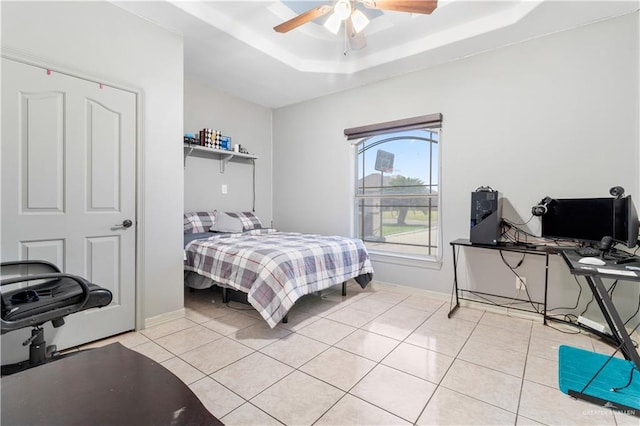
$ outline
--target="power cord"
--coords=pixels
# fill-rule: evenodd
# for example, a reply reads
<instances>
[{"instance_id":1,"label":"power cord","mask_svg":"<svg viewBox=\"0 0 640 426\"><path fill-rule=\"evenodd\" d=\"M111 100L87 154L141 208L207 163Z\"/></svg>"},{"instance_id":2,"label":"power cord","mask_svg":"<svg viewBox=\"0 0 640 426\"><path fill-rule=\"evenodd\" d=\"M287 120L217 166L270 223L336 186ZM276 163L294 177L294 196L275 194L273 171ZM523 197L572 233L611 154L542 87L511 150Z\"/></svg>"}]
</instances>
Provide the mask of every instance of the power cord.
<instances>
[{"instance_id":1,"label":"power cord","mask_svg":"<svg viewBox=\"0 0 640 426\"><path fill-rule=\"evenodd\" d=\"M522 223L518 223L514 222L504 219L503 220L507 223L513 226L523 226L528 224L534 217L532 214L529 219L526 222Z\"/></svg>"},{"instance_id":2,"label":"power cord","mask_svg":"<svg viewBox=\"0 0 640 426\"><path fill-rule=\"evenodd\" d=\"M551 312L557 310L572 310L577 309L581 296L583 289L582 285L580 283L577 278L577 276L573 275L573 277L579 288L579 293L576 299L576 304L572 307L558 307L550 309L547 309L547 312ZM573 315L571 314L565 314L565 316L569 315ZM576 316L576 320L577 322L577 318Z\"/></svg>"},{"instance_id":3,"label":"power cord","mask_svg":"<svg viewBox=\"0 0 640 426\"><path fill-rule=\"evenodd\" d=\"M626 385L619 387L614 387L609 390L615 392L625 389L630 386L633 380L633 375L634 371L638 370L636 366L630 361L631 367L629 379ZM616 350L610 357L607 361L608 363L612 357L616 354L624 343L621 343L616 349ZM640 321L629 334L633 334L637 330L640 325ZM637 342L633 342L635 347L637 348Z\"/></svg>"},{"instance_id":4,"label":"power cord","mask_svg":"<svg viewBox=\"0 0 640 426\"><path fill-rule=\"evenodd\" d=\"M518 279L521 282L523 282L522 277L514 270L521 266L524 261L526 256L526 252L523 252L522 257L518 262L516 266L513 266L508 263L504 257L502 250L499 250L500 255L503 262ZM541 313L539 309L535 306L529 293L527 286L523 284L524 289L527 296L528 302L531 306L534 311L539 314Z\"/></svg>"},{"instance_id":5,"label":"power cord","mask_svg":"<svg viewBox=\"0 0 640 426\"><path fill-rule=\"evenodd\" d=\"M571 331L563 330L559 328L551 326L548 322L546 326L551 328L559 332L566 334L577 335L582 333L580 329L578 329L575 331ZM565 320L560 319L549 316L547 318L552 320L554 321L558 321L564 323L569 323L567 324L575 325L574 323L565 321Z\"/></svg>"},{"instance_id":6,"label":"power cord","mask_svg":"<svg viewBox=\"0 0 640 426\"><path fill-rule=\"evenodd\" d=\"M619 387L615 387L610 389L610 391L615 392L626 389L626 388L630 386L633 380L633 375L634 371L637 371L637 368L634 366L632 366L629 377L629 379L626 385Z\"/></svg>"},{"instance_id":7,"label":"power cord","mask_svg":"<svg viewBox=\"0 0 640 426\"><path fill-rule=\"evenodd\" d=\"M510 265L505 259L503 254L503 250L499 250L500 255L503 262L507 267L513 271L521 266L524 261L526 256L526 252L522 252L522 257L515 266ZM518 273L516 275L519 277Z\"/></svg>"},{"instance_id":8,"label":"power cord","mask_svg":"<svg viewBox=\"0 0 640 426\"><path fill-rule=\"evenodd\" d=\"M503 228L505 228L504 233L508 233L510 229L514 231L516 241L514 242L526 243L528 242L527 238L529 237L533 238L542 242L546 242L551 241L547 239L539 237L525 230L518 227L518 225L525 225L529 223L533 217L533 216L526 222L521 224L515 223L507 219L502 219ZM521 234L525 236L525 241L519 241L519 235Z\"/></svg>"},{"instance_id":9,"label":"power cord","mask_svg":"<svg viewBox=\"0 0 640 426\"><path fill-rule=\"evenodd\" d=\"M589 306L594 300L594 295L592 294L591 298L587 304L586 305L583 311L581 312L579 316L583 316L587 311L589 307Z\"/></svg>"},{"instance_id":10,"label":"power cord","mask_svg":"<svg viewBox=\"0 0 640 426\"><path fill-rule=\"evenodd\" d=\"M625 327L640 311L640 296L639 298L638 305L636 310L635 311L624 323Z\"/></svg>"}]
</instances>

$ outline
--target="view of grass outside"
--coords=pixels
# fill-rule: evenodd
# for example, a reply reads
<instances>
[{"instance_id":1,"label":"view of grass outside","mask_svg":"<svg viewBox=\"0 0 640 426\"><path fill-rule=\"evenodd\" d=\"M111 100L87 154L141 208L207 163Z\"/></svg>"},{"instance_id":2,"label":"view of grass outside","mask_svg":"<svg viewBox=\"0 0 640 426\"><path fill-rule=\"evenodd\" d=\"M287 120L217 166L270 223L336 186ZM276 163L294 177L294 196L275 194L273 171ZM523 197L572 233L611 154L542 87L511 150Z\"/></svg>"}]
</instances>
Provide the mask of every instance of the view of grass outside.
<instances>
[{"instance_id":1,"label":"view of grass outside","mask_svg":"<svg viewBox=\"0 0 640 426\"><path fill-rule=\"evenodd\" d=\"M382 235L385 237L413 231L425 230L429 224L428 217L423 210L409 210L406 217L405 224L398 224L397 222L398 210L394 211L387 211L383 212ZM438 211L431 211L431 223L433 224L437 223Z\"/></svg>"}]
</instances>

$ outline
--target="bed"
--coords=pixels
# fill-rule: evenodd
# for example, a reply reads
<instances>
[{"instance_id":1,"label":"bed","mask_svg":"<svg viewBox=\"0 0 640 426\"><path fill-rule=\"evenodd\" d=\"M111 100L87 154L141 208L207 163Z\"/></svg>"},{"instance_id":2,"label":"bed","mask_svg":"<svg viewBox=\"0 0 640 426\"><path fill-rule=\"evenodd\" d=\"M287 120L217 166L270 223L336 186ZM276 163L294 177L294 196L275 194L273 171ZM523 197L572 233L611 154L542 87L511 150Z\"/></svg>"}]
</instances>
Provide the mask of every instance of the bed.
<instances>
[{"instance_id":1,"label":"bed","mask_svg":"<svg viewBox=\"0 0 640 426\"><path fill-rule=\"evenodd\" d=\"M373 272L368 253L362 241L354 238L285 232L263 227L253 213L196 212L185 214L185 285L192 288L206 288L216 285L241 291L247 294L247 300L262 316L271 327L275 327L287 314L296 301L301 297L343 283L343 292L346 281L353 279L363 288L371 281Z\"/></svg>"}]
</instances>

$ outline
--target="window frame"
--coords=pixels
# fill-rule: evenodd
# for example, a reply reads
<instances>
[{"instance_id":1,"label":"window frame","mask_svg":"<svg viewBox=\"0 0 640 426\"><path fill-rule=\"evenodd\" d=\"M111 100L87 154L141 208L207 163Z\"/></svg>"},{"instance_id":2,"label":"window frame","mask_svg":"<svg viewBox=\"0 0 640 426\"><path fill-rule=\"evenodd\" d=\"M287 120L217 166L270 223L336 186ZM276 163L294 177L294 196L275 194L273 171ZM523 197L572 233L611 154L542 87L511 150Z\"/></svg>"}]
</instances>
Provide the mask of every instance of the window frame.
<instances>
[{"instance_id":1,"label":"window frame","mask_svg":"<svg viewBox=\"0 0 640 426\"><path fill-rule=\"evenodd\" d=\"M401 260L401 263L416 261L423 265L427 262L440 264L443 256L442 201L442 114L432 114L430 115L359 127L345 130L345 134L351 142L353 149L353 157L352 202L351 214L353 227L351 233L359 238L363 238L361 234L362 220L358 207L359 201L367 198L359 194L358 181L361 177L358 173L361 167L359 163L359 154L364 145L371 137L389 135L389 141L394 140L394 133L399 133L409 130L423 130L436 133L436 141L431 143L436 143L438 147L437 156L437 197L432 197L437 200L437 228L435 240L435 248L436 254L403 253L398 251L390 251L383 248L368 248L371 254ZM429 182L424 185L428 188L434 187L431 175ZM430 164L424 165L430 169L433 167L433 158L430 154ZM429 246L433 247L433 242L428 245L418 245L429 250Z\"/></svg>"}]
</instances>

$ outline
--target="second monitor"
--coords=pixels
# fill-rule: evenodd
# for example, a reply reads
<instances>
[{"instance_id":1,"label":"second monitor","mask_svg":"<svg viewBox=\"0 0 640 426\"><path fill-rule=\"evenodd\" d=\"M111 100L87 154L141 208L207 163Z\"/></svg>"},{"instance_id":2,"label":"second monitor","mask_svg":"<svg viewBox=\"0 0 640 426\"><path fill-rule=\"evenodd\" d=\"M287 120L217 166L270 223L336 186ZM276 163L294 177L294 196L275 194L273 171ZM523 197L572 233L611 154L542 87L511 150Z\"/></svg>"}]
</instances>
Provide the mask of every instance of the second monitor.
<instances>
[{"instance_id":1,"label":"second monitor","mask_svg":"<svg viewBox=\"0 0 640 426\"><path fill-rule=\"evenodd\" d=\"M636 210L630 196L620 198L589 198L555 199L548 205L547 212L542 217L542 237L553 239L572 240L589 243L598 243L606 236L611 236L615 241L626 245L631 248L637 244L639 227Z\"/></svg>"}]
</instances>

